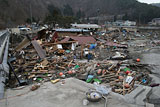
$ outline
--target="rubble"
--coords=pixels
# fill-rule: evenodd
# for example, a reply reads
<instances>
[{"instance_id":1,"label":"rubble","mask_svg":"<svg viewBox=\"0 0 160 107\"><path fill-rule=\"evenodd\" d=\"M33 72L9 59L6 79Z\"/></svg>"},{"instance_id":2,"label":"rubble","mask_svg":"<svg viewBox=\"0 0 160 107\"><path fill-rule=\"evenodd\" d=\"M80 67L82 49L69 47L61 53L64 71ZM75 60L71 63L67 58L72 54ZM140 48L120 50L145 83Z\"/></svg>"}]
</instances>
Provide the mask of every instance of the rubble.
<instances>
[{"instance_id":1,"label":"rubble","mask_svg":"<svg viewBox=\"0 0 160 107\"><path fill-rule=\"evenodd\" d=\"M127 103L133 103L142 106L146 105L145 101L152 89L150 86L151 80L149 74L151 74L147 64L141 64L141 57L137 55L135 58L133 54L138 51L143 52L148 51L146 47L150 49L154 47L150 45L157 46L159 42L155 41L151 42L140 39L149 38L151 35L144 37L143 34L130 32L124 33L119 30L118 32L113 31L100 36L96 35L89 36L79 35L67 37L59 37L57 33L50 30L51 34L48 38L45 33L41 33L36 37L26 36L22 42L16 45L10 52L11 54L10 59L14 58L16 60L10 61L19 79L27 81L27 84L41 83L50 81L52 84L56 84L61 81L63 86L66 82L61 80L73 77L91 84L96 83L103 85L107 85L111 88L113 92L120 94L126 97ZM17 87L16 82L13 84L9 87ZM84 101L84 105L88 105L88 101ZM137 37L140 42L134 41ZM34 86L32 90L39 89Z\"/></svg>"}]
</instances>

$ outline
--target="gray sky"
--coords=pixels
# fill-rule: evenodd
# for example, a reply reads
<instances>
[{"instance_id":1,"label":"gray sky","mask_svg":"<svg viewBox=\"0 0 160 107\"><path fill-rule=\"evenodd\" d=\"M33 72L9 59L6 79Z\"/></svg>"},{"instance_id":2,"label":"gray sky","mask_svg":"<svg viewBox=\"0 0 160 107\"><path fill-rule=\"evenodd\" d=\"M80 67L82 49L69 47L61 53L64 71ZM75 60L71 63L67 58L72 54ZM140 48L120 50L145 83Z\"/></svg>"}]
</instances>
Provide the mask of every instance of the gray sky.
<instances>
[{"instance_id":1,"label":"gray sky","mask_svg":"<svg viewBox=\"0 0 160 107\"><path fill-rule=\"evenodd\" d=\"M146 3L160 3L160 0L138 0L138 1Z\"/></svg>"}]
</instances>

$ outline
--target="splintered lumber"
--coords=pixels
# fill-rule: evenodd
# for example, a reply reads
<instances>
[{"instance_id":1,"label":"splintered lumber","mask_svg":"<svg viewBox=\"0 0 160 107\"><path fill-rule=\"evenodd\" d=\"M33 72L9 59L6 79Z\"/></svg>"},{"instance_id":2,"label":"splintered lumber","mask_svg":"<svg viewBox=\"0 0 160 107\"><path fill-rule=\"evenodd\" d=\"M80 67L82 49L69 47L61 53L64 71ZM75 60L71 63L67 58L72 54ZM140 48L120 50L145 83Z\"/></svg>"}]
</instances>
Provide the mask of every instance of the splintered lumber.
<instances>
[{"instance_id":1,"label":"splintered lumber","mask_svg":"<svg viewBox=\"0 0 160 107\"><path fill-rule=\"evenodd\" d=\"M73 61L74 60L71 60L68 65L69 68L70 66Z\"/></svg>"},{"instance_id":2,"label":"splintered lumber","mask_svg":"<svg viewBox=\"0 0 160 107\"><path fill-rule=\"evenodd\" d=\"M108 70L111 70L117 66L117 64L113 64Z\"/></svg>"},{"instance_id":3,"label":"splintered lumber","mask_svg":"<svg viewBox=\"0 0 160 107\"><path fill-rule=\"evenodd\" d=\"M23 40L15 49L17 52L22 50L22 49L26 47L30 44L30 41L27 37L23 39Z\"/></svg>"},{"instance_id":4,"label":"splintered lumber","mask_svg":"<svg viewBox=\"0 0 160 107\"><path fill-rule=\"evenodd\" d=\"M45 59L41 62L42 66L45 66L49 63L47 59Z\"/></svg>"},{"instance_id":5,"label":"splintered lumber","mask_svg":"<svg viewBox=\"0 0 160 107\"><path fill-rule=\"evenodd\" d=\"M123 95L125 95L125 81L123 79Z\"/></svg>"},{"instance_id":6,"label":"splintered lumber","mask_svg":"<svg viewBox=\"0 0 160 107\"><path fill-rule=\"evenodd\" d=\"M23 66L25 67L30 65L34 65L36 62L37 61L32 61L28 63L25 63Z\"/></svg>"},{"instance_id":7,"label":"splintered lumber","mask_svg":"<svg viewBox=\"0 0 160 107\"><path fill-rule=\"evenodd\" d=\"M107 77L102 77L106 79L116 78L116 76L105 76Z\"/></svg>"},{"instance_id":8,"label":"splintered lumber","mask_svg":"<svg viewBox=\"0 0 160 107\"><path fill-rule=\"evenodd\" d=\"M121 69L120 67L116 74L118 76L119 73Z\"/></svg>"},{"instance_id":9,"label":"splintered lumber","mask_svg":"<svg viewBox=\"0 0 160 107\"><path fill-rule=\"evenodd\" d=\"M60 81L62 79L57 79L55 80L51 80L51 83L55 84L56 83Z\"/></svg>"},{"instance_id":10,"label":"splintered lumber","mask_svg":"<svg viewBox=\"0 0 160 107\"><path fill-rule=\"evenodd\" d=\"M67 68L60 66L56 66L59 68L65 70Z\"/></svg>"},{"instance_id":11,"label":"splintered lumber","mask_svg":"<svg viewBox=\"0 0 160 107\"><path fill-rule=\"evenodd\" d=\"M116 77L117 76L113 73L109 73L111 74L106 74L98 77L102 78L110 76L112 76Z\"/></svg>"},{"instance_id":12,"label":"splintered lumber","mask_svg":"<svg viewBox=\"0 0 160 107\"><path fill-rule=\"evenodd\" d=\"M118 92L129 91L129 89L116 89L113 91Z\"/></svg>"},{"instance_id":13,"label":"splintered lumber","mask_svg":"<svg viewBox=\"0 0 160 107\"><path fill-rule=\"evenodd\" d=\"M57 72L55 71L47 71L45 72L37 71L35 72L31 72L28 74L45 74L46 73L51 74L55 74Z\"/></svg>"},{"instance_id":14,"label":"splintered lumber","mask_svg":"<svg viewBox=\"0 0 160 107\"><path fill-rule=\"evenodd\" d=\"M49 71L47 70L38 70L41 72L45 72L45 73Z\"/></svg>"}]
</instances>

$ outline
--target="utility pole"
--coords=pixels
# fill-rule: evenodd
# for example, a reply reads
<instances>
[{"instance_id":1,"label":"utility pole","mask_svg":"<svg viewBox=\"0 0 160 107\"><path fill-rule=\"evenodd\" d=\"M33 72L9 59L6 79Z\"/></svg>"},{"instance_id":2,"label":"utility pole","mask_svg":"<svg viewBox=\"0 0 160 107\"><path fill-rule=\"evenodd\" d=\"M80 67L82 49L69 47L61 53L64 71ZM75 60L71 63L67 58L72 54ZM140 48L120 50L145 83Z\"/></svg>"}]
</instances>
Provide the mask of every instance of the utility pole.
<instances>
[{"instance_id":1,"label":"utility pole","mask_svg":"<svg viewBox=\"0 0 160 107\"><path fill-rule=\"evenodd\" d=\"M140 26L141 22L141 13L139 13L139 22L138 20Z\"/></svg>"},{"instance_id":2,"label":"utility pole","mask_svg":"<svg viewBox=\"0 0 160 107\"><path fill-rule=\"evenodd\" d=\"M97 16L98 20L97 24L99 24L100 18L100 9L98 7L97 12Z\"/></svg>"},{"instance_id":3,"label":"utility pole","mask_svg":"<svg viewBox=\"0 0 160 107\"><path fill-rule=\"evenodd\" d=\"M32 11L31 2L30 5L30 15L31 23L31 25L33 20L32 19Z\"/></svg>"}]
</instances>

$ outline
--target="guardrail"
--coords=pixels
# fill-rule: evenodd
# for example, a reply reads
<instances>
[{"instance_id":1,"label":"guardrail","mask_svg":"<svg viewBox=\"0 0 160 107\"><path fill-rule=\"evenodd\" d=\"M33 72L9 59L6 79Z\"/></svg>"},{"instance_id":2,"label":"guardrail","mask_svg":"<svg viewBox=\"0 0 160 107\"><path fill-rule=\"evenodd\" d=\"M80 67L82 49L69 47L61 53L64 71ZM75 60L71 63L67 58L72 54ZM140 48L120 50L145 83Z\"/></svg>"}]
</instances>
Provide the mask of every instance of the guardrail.
<instances>
[{"instance_id":1,"label":"guardrail","mask_svg":"<svg viewBox=\"0 0 160 107\"><path fill-rule=\"evenodd\" d=\"M2 99L4 95L4 88L5 84L4 84L6 80L7 76L9 73L9 67L7 63L8 61L8 52L9 44L10 32L7 30L3 31L0 33L0 99Z\"/></svg>"}]
</instances>

